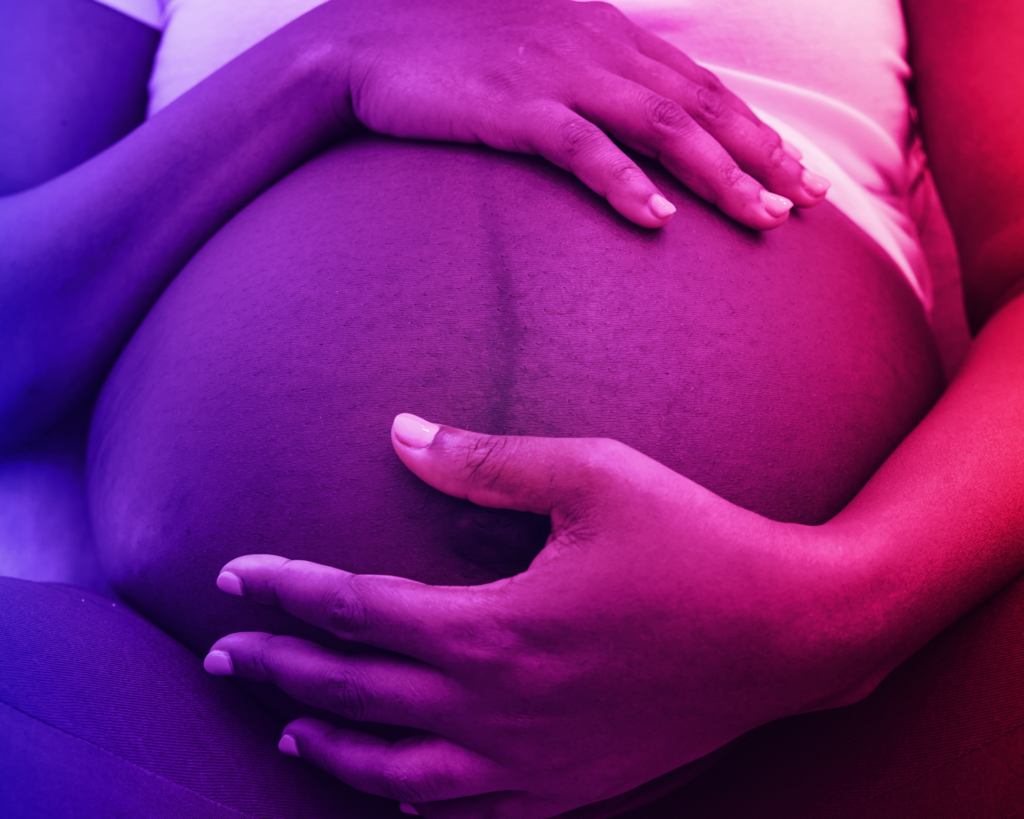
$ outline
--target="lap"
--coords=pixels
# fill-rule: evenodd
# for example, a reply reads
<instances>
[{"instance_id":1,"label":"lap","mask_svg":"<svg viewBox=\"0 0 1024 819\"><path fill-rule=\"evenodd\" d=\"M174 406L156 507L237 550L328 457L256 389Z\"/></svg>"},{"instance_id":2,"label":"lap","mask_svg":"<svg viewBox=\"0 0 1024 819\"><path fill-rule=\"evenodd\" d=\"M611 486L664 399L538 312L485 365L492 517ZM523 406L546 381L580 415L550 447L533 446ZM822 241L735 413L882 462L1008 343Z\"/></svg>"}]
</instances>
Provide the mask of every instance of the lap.
<instances>
[{"instance_id":1,"label":"lap","mask_svg":"<svg viewBox=\"0 0 1024 819\"><path fill-rule=\"evenodd\" d=\"M0 811L4 816L125 814L147 816L381 817L397 810L392 803L364 796L275 751L280 723L222 679L203 674L200 659L135 614L110 601L72 587L0 578L0 723L3 727ZM778 721L741 738L724 758L689 785L629 814L630 819L709 818L760 816L901 819L968 816L1011 817L1024 796L1024 578L1019 580L927 645L888 677L874 694L855 706Z\"/></svg>"},{"instance_id":2,"label":"lap","mask_svg":"<svg viewBox=\"0 0 1024 819\"><path fill-rule=\"evenodd\" d=\"M277 752L276 745L282 723L237 690L229 681L204 673L201 659L122 605L72 586L0 578L0 770L0 816L63 816L230 817L379 817L397 810L393 803L358 793L305 764Z\"/></svg>"}]
</instances>

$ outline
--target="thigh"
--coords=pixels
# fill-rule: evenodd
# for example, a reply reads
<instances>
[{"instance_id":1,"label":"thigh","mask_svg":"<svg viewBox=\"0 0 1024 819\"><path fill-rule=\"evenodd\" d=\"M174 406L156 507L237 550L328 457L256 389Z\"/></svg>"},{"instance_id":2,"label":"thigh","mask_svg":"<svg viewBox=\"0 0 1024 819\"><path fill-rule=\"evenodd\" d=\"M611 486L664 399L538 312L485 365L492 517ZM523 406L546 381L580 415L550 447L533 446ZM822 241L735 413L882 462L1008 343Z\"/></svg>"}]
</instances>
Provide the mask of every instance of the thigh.
<instances>
[{"instance_id":1,"label":"thigh","mask_svg":"<svg viewBox=\"0 0 1024 819\"><path fill-rule=\"evenodd\" d=\"M393 803L358 793L305 764L275 750L281 724L226 681L205 674L200 659L124 606L75 587L0 578L0 803L0 815L7 817L38 816L257 817L379 817L398 810Z\"/></svg>"}]
</instances>

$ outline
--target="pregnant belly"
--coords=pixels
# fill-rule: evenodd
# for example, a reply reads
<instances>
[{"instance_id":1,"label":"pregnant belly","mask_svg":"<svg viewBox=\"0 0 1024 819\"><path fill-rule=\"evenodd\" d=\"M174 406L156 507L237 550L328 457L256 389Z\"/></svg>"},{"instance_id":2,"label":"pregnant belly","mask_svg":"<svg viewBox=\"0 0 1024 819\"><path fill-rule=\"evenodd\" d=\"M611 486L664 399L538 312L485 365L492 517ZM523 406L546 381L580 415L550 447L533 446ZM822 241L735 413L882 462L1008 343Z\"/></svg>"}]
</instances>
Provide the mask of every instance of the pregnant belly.
<instances>
[{"instance_id":1,"label":"pregnant belly","mask_svg":"<svg viewBox=\"0 0 1024 819\"><path fill-rule=\"evenodd\" d=\"M680 209L670 226L657 233L629 226L574 179L540 161L473 148L364 138L345 144L302 167L251 204L206 245L168 289L124 352L103 390L93 423L89 466L90 502L102 559L116 588L159 624L199 652L228 630L303 631L285 615L216 592L218 567L240 553L267 552L322 562L358 572L399 574L434 583L474 584L521 571L545 542L547 519L478 508L435 492L407 473L390 448L389 423L401 411L488 433L616 437L740 505L777 519L818 524L840 509L929 408L941 388L940 368L922 310L891 260L829 205L793 217L782 229L760 236L729 221L651 167L649 171Z\"/></svg>"}]
</instances>

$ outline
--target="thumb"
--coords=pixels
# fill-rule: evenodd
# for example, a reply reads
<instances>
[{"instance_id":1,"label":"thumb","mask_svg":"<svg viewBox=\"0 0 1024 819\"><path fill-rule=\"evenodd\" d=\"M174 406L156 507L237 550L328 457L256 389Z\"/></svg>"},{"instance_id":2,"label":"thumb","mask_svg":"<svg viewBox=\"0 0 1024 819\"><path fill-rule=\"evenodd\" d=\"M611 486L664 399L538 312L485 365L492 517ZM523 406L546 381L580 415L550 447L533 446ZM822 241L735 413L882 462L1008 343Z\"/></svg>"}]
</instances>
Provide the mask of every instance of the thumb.
<instances>
[{"instance_id":1,"label":"thumb","mask_svg":"<svg viewBox=\"0 0 1024 819\"><path fill-rule=\"evenodd\" d=\"M392 442L399 457L414 474L436 489L486 507L510 509L548 515L569 505L576 506L586 498L595 498L626 470L630 457L640 454L617 441L599 438L554 438L488 435L435 424L404 412L395 418L392 428Z\"/></svg>"}]
</instances>

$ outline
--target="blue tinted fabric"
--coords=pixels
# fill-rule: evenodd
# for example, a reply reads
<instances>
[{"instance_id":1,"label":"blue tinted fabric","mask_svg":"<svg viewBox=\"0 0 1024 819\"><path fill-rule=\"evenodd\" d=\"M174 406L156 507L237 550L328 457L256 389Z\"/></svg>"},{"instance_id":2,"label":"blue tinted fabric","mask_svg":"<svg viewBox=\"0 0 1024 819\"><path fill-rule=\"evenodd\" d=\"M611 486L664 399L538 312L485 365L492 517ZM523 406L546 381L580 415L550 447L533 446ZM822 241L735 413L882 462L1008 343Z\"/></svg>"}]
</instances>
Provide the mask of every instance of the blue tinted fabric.
<instances>
[{"instance_id":1,"label":"blue tinted fabric","mask_svg":"<svg viewBox=\"0 0 1024 819\"><path fill-rule=\"evenodd\" d=\"M379 819L399 816L394 802L364 796L276 750L281 723L225 680L204 674L200 659L124 606L74 587L0 578L0 817L185 817L247 817ZM684 788L626 815L632 819L782 819L940 819L1021 817L1024 811L1024 581L1019 580L924 647L886 679L874 694L855 706L778 721L741 738L723 759Z\"/></svg>"},{"instance_id":2,"label":"blue tinted fabric","mask_svg":"<svg viewBox=\"0 0 1024 819\"><path fill-rule=\"evenodd\" d=\"M353 819L398 815L394 802L361 795L299 760L283 756L275 748L283 724L225 680L204 673L201 659L122 605L75 587L0 577L0 816L5 817L274 817L343 817Z\"/></svg>"}]
</instances>

